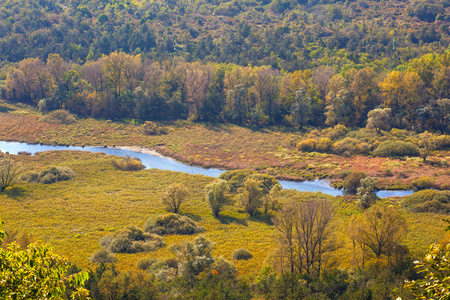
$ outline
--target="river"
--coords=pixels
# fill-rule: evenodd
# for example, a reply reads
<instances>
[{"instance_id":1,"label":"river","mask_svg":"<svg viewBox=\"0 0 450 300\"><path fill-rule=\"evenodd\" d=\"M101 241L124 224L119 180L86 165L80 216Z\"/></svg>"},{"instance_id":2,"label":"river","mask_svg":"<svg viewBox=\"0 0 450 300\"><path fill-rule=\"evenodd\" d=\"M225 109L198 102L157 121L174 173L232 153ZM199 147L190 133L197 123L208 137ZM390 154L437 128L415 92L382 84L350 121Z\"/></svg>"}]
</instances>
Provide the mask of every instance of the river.
<instances>
[{"instance_id":1,"label":"river","mask_svg":"<svg viewBox=\"0 0 450 300\"><path fill-rule=\"evenodd\" d=\"M55 146L35 144L30 144L15 142L8 142L0 141L0 150L12 154L17 154L20 152L28 152L33 155L37 152L61 150L74 150L96 152L102 152L109 155L124 157L128 155L134 158L138 158L148 168L154 168L163 170L167 170L192 174L199 174L213 177L217 177L226 170L211 168L203 168L182 163L169 158L151 153L135 151L122 148L89 147L59 146ZM342 196L344 192L330 186L328 181L324 180L319 180L298 182L294 181L278 180L284 189L294 189L299 191L320 192L334 196ZM397 196L405 196L413 194L413 190L398 190L396 191L386 190L377 191L377 195L382 198Z\"/></svg>"}]
</instances>

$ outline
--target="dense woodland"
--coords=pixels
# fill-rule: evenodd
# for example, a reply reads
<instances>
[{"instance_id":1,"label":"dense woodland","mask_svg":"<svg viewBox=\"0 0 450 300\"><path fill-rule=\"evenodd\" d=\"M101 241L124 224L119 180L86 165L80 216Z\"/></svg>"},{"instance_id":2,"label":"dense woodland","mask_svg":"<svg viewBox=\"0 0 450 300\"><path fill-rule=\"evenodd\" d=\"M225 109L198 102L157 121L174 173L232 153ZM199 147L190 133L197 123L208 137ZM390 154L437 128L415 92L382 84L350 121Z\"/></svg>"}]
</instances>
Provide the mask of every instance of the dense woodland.
<instances>
[{"instance_id":1,"label":"dense woodland","mask_svg":"<svg viewBox=\"0 0 450 300\"><path fill-rule=\"evenodd\" d=\"M38 121L52 123L53 111L75 124L77 117L139 124L147 135L168 133L166 128L147 121L189 120L194 122L229 123L256 128L275 126L291 132L308 130L304 137L293 139L288 148L325 156L331 153L344 156L359 154L387 157L422 156L423 162L435 170L433 177L447 176L450 123L450 3L446 0L411 1L255 0L159 0L0 0L0 96L9 102L0 113L22 109L21 102L36 108L45 117ZM159 219L142 227L114 228L99 241L102 248L89 257L92 267L88 275L42 246L30 245L31 237L15 232L8 237L0 227L0 262L0 275L8 274L22 260L31 264L25 268L56 281L36 289L20 285L35 275L13 273L0 291L0 298L15 299L15 290L21 290L24 297L54 299L69 298L74 288L73 299L95 299L380 299L412 299L421 295L428 298L450 293L441 283L447 275L448 237L433 246L423 262L416 264L421 274L414 270L412 247L404 242L409 231L405 217L414 213L421 214L417 219L433 218L450 212L448 191L424 190L402 200L380 200L376 195L377 179L362 172L342 171L339 185L353 195L335 199L319 194L305 194L282 190L274 177L249 170L227 171L217 180L204 185L202 179L182 179L198 187L174 183L153 189L161 192L161 202L152 200L151 213L158 212ZM202 223L210 217L225 227L227 218L239 225L257 222L269 226L271 251L262 268L241 277L232 261L213 254L217 244L201 235L206 229L178 210L193 189L199 196L190 205L200 207L204 201L212 215L197 217ZM9 202L27 196L22 190L11 196L16 190L13 179L19 179L25 190L31 186L44 200L48 192L42 186L64 181L87 180L96 175L94 171L84 178L66 167L55 167L23 174L19 164L1 154L0 177L11 179L1 183L1 196ZM137 171L127 185L145 177L156 182L169 175L162 173L155 180L138 161L126 160L88 164L115 179L118 172ZM171 255L155 258L142 257L131 269L118 269L116 255L156 251L167 246ZM417 178L411 185L416 189L448 189L448 183L435 184L428 178ZM238 248L231 254L234 261L253 259L249 249ZM439 152L439 161L425 161L434 151ZM72 159L87 166L90 158ZM423 290L429 280L436 283L435 287ZM45 268L39 269L51 260L55 268ZM391 169L386 169L383 176L393 176ZM437 275L430 271L439 268L443 272ZM65 195L76 193L67 188ZM162 206L169 214L161 214ZM84 185L94 190L92 183Z\"/></svg>"},{"instance_id":2,"label":"dense woodland","mask_svg":"<svg viewBox=\"0 0 450 300\"><path fill-rule=\"evenodd\" d=\"M299 127L310 125L322 127L340 124L350 127L364 127L367 123L378 130L388 130L392 127L412 129L418 131L431 130L443 133L449 131L450 111L450 55L427 54L412 60L402 66L403 71L377 72L371 67L351 69L338 73L331 66L321 66L315 69L298 70L291 73L264 66L259 67L195 62L187 62L181 58L174 58L160 62L143 59L141 55L129 55L123 52L114 52L101 58L81 65L64 61L58 54L50 54L46 62L36 58L24 59L9 71L3 90L4 96L12 101L19 101L38 106L43 113L58 109L65 109L81 116L110 119L165 120L188 118L193 121L230 122L238 124L260 126L269 124ZM378 126L375 120L383 120Z\"/></svg>"}]
</instances>

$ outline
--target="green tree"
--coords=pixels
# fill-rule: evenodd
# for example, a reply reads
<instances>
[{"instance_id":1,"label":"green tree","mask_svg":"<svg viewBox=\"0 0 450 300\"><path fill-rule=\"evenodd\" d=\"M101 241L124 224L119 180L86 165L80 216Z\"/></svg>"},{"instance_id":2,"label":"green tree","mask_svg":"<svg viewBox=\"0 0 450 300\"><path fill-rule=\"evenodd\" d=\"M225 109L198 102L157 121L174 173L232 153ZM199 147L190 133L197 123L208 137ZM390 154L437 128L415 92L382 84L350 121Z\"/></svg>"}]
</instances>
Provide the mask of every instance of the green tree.
<instances>
[{"instance_id":1,"label":"green tree","mask_svg":"<svg viewBox=\"0 0 450 300\"><path fill-rule=\"evenodd\" d=\"M19 165L13 161L9 159L10 158L6 155L5 154L3 158L0 162L0 192L2 192L13 183L14 180L17 176L20 171Z\"/></svg>"},{"instance_id":2,"label":"green tree","mask_svg":"<svg viewBox=\"0 0 450 300\"><path fill-rule=\"evenodd\" d=\"M85 282L89 277L89 272L81 272L68 276L65 275L70 264L65 258L53 253L51 247L34 244L28 245L26 249L22 249L15 243L10 243L6 249L0 247L0 299L10 300L17 299L62 299L65 293L66 286L74 287L74 291L71 296L71 299L89 299L89 291L83 288ZM0 220L0 245L6 233L1 229L4 222Z\"/></svg>"},{"instance_id":3,"label":"green tree","mask_svg":"<svg viewBox=\"0 0 450 300\"><path fill-rule=\"evenodd\" d=\"M229 204L229 199L227 195L230 189L230 188L225 180L217 180L211 184L206 186L206 194L205 199L208 203L211 209L214 216L218 217L221 210L225 205Z\"/></svg>"},{"instance_id":4,"label":"green tree","mask_svg":"<svg viewBox=\"0 0 450 300\"><path fill-rule=\"evenodd\" d=\"M161 193L161 198L162 202L165 206L167 211L170 212L174 213L178 213L179 210L181 205L186 199L189 193L188 189L182 184L180 183L174 183L166 188L162 194Z\"/></svg>"},{"instance_id":5,"label":"green tree","mask_svg":"<svg viewBox=\"0 0 450 300\"><path fill-rule=\"evenodd\" d=\"M245 187L241 188L241 192L238 197L239 197L239 201L242 206L247 213L251 216L257 211L257 209L261 207L263 194L262 182L255 179L249 178L244 182L244 186Z\"/></svg>"}]
</instances>

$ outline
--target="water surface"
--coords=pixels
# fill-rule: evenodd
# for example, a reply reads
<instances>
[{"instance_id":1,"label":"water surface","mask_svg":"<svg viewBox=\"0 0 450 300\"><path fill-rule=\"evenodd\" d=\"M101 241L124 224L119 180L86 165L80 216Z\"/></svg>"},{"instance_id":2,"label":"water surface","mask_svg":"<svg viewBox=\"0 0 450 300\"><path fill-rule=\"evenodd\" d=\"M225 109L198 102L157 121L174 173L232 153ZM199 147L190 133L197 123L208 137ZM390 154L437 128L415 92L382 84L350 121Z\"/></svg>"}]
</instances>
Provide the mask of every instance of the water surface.
<instances>
[{"instance_id":1,"label":"water surface","mask_svg":"<svg viewBox=\"0 0 450 300\"><path fill-rule=\"evenodd\" d=\"M211 168L204 168L181 163L170 158L156 155L149 153L139 152L126 149L116 148L93 147L55 146L35 144L30 144L15 142L8 142L0 141L0 150L4 152L8 152L12 154L17 154L23 151L31 153L33 155L37 152L61 150L74 150L96 152L102 152L106 154L123 157L128 156L140 159L143 164L148 168L153 168L165 170L210 176L211 177L218 177L227 170ZM340 196L344 195L344 191L332 188L327 180L319 180L298 182L294 181L278 180L284 189L294 189L299 191L320 192L334 196ZM393 191L387 190L377 191L377 195L381 198L410 195L414 192L411 190L404 191L404 190Z\"/></svg>"}]
</instances>

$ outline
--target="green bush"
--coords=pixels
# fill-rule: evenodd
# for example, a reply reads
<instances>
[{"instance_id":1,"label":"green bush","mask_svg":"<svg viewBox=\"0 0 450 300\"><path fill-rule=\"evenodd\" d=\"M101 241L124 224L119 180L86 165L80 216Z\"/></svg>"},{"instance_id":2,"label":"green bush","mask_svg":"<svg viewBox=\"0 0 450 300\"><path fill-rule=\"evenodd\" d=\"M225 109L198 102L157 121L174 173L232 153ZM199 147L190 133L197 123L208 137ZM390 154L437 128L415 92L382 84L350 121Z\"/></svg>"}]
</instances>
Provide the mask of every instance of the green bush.
<instances>
[{"instance_id":1,"label":"green bush","mask_svg":"<svg viewBox=\"0 0 450 300\"><path fill-rule=\"evenodd\" d=\"M409 142L399 141L385 141L378 146L374 151L374 155L382 157L402 157L406 156L415 157L419 157L420 153L417 147L413 144Z\"/></svg>"},{"instance_id":2,"label":"green bush","mask_svg":"<svg viewBox=\"0 0 450 300\"><path fill-rule=\"evenodd\" d=\"M68 167L63 167L49 166L46 170L39 172L30 172L25 174L20 177L20 180L33 183L52 184L61 181L66 181L71 179L75 177L76 173Z\"/></svg>"},{"instance_id":3,"label":"green bush","mask_svg":"<svg viewBox=\"0 0 450 300\"><path fill-rule=\"evenodd\" d=\"M339 155L350 156L358 152L358 148L356 147L359 142L358 140L354 138L347 137L342 140L334 143L333 146L333 151L334 153Z\"/></svg>"},{"instance_id":4,"label":"green bush","mask_svg":"<svg viewBox=\"0 0 450 300\"><path fill-rule=\"evenodd\" d=\"M316 151L317 144L317 140L315 139L308 139L301 141L297 144L296 148L300 151L309 152Z\"/></svg>"},{"instance_id":5,"label":"green bush","mask_svg":"<svg viewBox=\"0 0 450 300\"><path fill-rule=\"evenodd\" d=\"M316 147L316 151L325 153L327 152L331 152L333 147L333 142L331 139L327 138L322 138L318 140Z\"/></svg>"},{"instance_id":6,"label":"green bush","mask_svg":"<svg viewBox=\"0 0 450 300\"><path fill-rule=\"evenodd\" d=\"M232 258L236 260L247 260L252 258L253 256L247 249L243 248L238 248L240 249L235 249L232 254Z\"/></svg>"},{"instance_id":7,"label":"green bush","mask_svg":"<svg viewBox=\"0 0 450 300\"><path fill-rule=\"evenodd\" d=\"M358 188L361 186L361 180L367 177L367 175L363 172L354 172L349 175L345 179L342 184L343 188L348 192L352 193L356 193Z\"/></svg>"},{"instance_id":8,"label":"green bush","mask_svg":"<svg viewBox=\"0 0 450 300\"><path fill-rule=\"evenodd\" d=\"M113 234L104 237L100 240L100 244L108 250L114 253L136 253L141 252L154 251L158 249L166 246L164 239L158 235L144 232L140 229L135 227L129 227L129 228L121 230Z\"/></svg>"},{"instance_id":9,"label":"green bush","mask_svg":"<svg viewBox=\"0 0 450 300\"><path fill-rule=\"evenodd\" d=\"M436 150L445 150L450 148L450 135L441 135L433 139L433 141L436 146Z\"/></svg>"},{"instance_id":10,"label":"green bush","mask_svg":"<svg viewBox=\"0 0 450 300\"><path fill-rule=\"evenodd\" d=\"M149 220L144 226L144 230L147 232L160 235L172 235L170 234L188 235L203 232L206 230L202 227L197 225L198 224L188 217L172 213L168 213L157 218L154 222Z\"/></svg>"},{"instance_id":11,"label":"green bush","mask_svg":"<svg viewBox=\"0 0 450 300\"><path fill-rule=\"evenodd\" d=\"M255 173L254 171L247 169L244 169L240 170L233 170L227 171L223 173L219 176L219 180L220 179L226 180L228 184L230 187L230 192L236 192L239 188L243 187L243 184L246 178L250 175Z\"/></svg>"},{"instance_id":12,"label":"green bush","mask_svg":"<svg viewBox=\"0 0 450 300\"><path fill-rule=\"evenodd\" d=\"M122 159L116 160L116 159L112 161L112 165L118 169L122 170L123 171L138 171L144 169L145 169L145 167L141 162L140 160L136 158L132 158L128 155Z\"/></svg>"},{"instance_id":13,"label":"green bush","mask_svg":"<svg viewBox=\"0 0 450 300\"><path fill-rule=\"evenodd\" d=\"M147 121L142 125L142 129L145 135L156 135L165 134L168 132L167 128L158 126L158 125L153 122L149 121Z\"/></svg>"},{"instance_id":14,"label":"green bush","mask_svg":"<svg viewBox=\"0 0 450 300\"><path fill-rule=\"evenodd\" d=\"M433 178L429 177L420 177L412 181L412 185L414 190L419 191L417 190L422 190L432 188L436 187L435 186L435 181Z\"/></svg>"},{"instance_id":15,"label":"green bush","mask_svg":"<svg viewBox=\"0 0 450 300\"><path fill-rule=\"evenodd\" d=\"M53 111L46 115L39 120L49 123L66 124L65 125L76 123L77 121L74 115L73 115L67 111L62 109L58 110Z\"/></svg>"},{"instance_id":16,"label":"green bush","mask_svg":"<svg viewBox=\"0 0 450 300\"><path fill-rule=\"evenodd\" d=\"M103 248L95 252L89 259L92 262L101 264L102 263L114 263L117 261L114 254L107 249Z\"/></svg>"},{"instance_id":17,"label":"green bush","mask_svg":"<svg viewBox=\"0 0 450 300\"><path fill-rule=\"evenodd\" d=\"M401 204L404 208L413 212L426 212L439 213L450 214L450 191L424 190L416 192L409 196L405 197Z\"/></svg>"},{"instance_id":18,"label":"green bush","mask_svg":"<svg viewBox=\"0 0 450 300\"><path fill-rule=\"evenodd\" d=\"M330 133L329 137L333 140L338 139L341 137L345 136L349 131L350 130L343 125L336 125Z\"/></svg>"},{"instance_id":19,"label":"green bush","mask_svg":"<svg viewBox=\"0 0 450 300\"><path fill-rule=\"evenodd\" d=\"M146 270L151 266L158 260L155 258L144 258L137 261L136 266L137 269Z\"/></svg>"}]
</instances>

